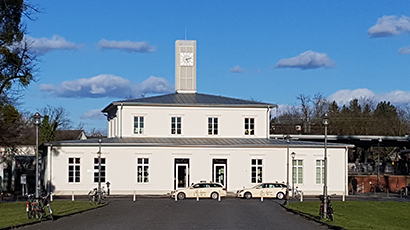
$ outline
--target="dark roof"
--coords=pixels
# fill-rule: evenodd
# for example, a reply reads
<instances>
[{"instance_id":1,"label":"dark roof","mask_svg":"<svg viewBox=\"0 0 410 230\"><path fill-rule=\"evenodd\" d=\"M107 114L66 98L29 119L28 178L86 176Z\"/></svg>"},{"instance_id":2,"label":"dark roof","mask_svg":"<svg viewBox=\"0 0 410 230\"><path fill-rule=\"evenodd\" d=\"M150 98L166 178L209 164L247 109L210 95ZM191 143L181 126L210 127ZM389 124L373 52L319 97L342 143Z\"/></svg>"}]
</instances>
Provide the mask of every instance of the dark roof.
<instances>
[{"instance_id":1,"label":"dark roof","mask_svg":"<svg viewBox=\"0 0 410 230\"><path fill-rule=\"evenodd\" d=\"M139 147L218 147L222 148L237 147L261 148L282 147L286 147L287 145L286 140L278 139L254 138L141 138L108 138L102 139L101 146L121 146L128 147L132 146ZM85 139L87 140L69 141L63 141L47 143L45 145L62 146L98 146L98 139ZM293 148L298 147L323 147L324 143L301 141L292 141L288 144ZM339 148L344 147L353 147L353 145L343 144L337 144L329 143L328 148L337 147Z\"/></svg>"},{"instance_id":2,"label":"dark roof","mask_svg":"<svg viewBox=\"0 0 410 230\"><path fill-rule=\"evenodd\" d=\"M124 105L133 105L156 106L182 106L221 107L256 107L269 108L276 107L276 105L272 104L254 101L248 100L239 99L227 97L196 93L175 93L151 97L117 101L112 103L102 110L106 113L110 106L123 104Z\"/></svg>"},{"instance_id":3,"label":"dark roof","mask_svg":"<svg viewBox=\"0 0 410 230\"><path fill-rule=\"evenodd\" d=\"M73 140L79 140L83 131L84 130L57 130L56 135L56 141Z\"/></svg>"},{"instance_id":4,"label":"dark roof","mask_svg":"<svg viewBox=\"0 0 410 230\"><path fill-rule=\"evenodd\" d=\"M377 146L382 147L403 147L410 148L410 136L406 135L407 136L387 136L365 135L327 135L327 139L329 142L336 143L354 144L356 147L360 147L366 149ZM324 142L324 135L291 135L290 137L294 140L309 141ZM282 134L277 134L269 136L272 138L282 138L285 136Z\"/></svg>"}]
</instances>

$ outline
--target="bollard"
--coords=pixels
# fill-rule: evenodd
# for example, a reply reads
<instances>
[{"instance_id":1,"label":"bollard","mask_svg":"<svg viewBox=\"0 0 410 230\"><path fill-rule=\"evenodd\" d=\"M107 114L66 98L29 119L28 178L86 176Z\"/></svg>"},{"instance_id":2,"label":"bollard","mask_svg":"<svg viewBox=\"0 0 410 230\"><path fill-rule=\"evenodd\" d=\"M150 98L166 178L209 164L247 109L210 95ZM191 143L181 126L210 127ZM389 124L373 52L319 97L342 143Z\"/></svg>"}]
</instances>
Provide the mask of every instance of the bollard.
<instances>
[{"instance_id":1,"label":"bollard","mask_svg":"<svg viewBox=\"0 0 410 230\"><path fill-rule=\"evenodd\" d=\"M72 201L76 200L74 198L74 191L72 191Z\"/></svg>"},{"instance_id":2,"label":"bollard","mask_svg":"<svg viewBox=\"0 0 410 230\"><path fill-rule=\"evenodd\" d=\"M300 197L300 202L303 202L303 192L302 190Z\"/></svg>"},{"instance_id":3,"label":"bollard","mask_svg":"<svg viewBox=\"0 0 410 230\"><path fill-rule=\"evenodd\" d=\"M136 193L134 189L133 198L134 203L136 200Z\"/></svg>"},{"instance_id":4,"label":"bollard","mask_svg":"<svg viewBox=\"0 0 410 230\"><path fill-rule=\"evenodd\" d=\"M408 194L408 189L406 185L405 190L405 195L407 198Z\"/></svg>"},{"instance_id":5,"label":"bollard","mask_svg":"<svg viewBox=\"0 0 410 230\"><path fill-rule=\"evenodd\" d=\"M221 200L221 197L219 193L218 195L218 202L222 201Z\"/></svg>"},{"instance_id":6,"label":"bollard","mask_svg":"<svg viewBox=\"0 0 410 230\"><path fill-rule=\"evenodd\" d=\"M175 196L174 194L175 199L175 203L177 200L177 194L178 196L177 191L175 191Z\"/></svg>"},{"instance_id":7,"label":"bollard","mask_svg":"<svg viewBox=\"0 0 410 230\"><path fill-rule=\"evenodd\" d=\"M199 191L195 192L197 193L197 197L196 198L197 202L199 202Z\"/></svg>"},{"instance_id":8,"label":"bollard","mask_svg":"<svg viewBox=\"0 0 410 230\"><path fill-rule=\"evenodd\" d=\"M261 191L261 202L263 202L263 191Z\"/></svg>"},{"instance_id":9,"label":"bollard","mask_svg":"<svg viewBox=\"0 0 410 230\"><path fill-rule=\"evenodd\" d=\"M343 190L342 197L342 201L345 201L345 194Z\"/></svg>"}]
</instances>

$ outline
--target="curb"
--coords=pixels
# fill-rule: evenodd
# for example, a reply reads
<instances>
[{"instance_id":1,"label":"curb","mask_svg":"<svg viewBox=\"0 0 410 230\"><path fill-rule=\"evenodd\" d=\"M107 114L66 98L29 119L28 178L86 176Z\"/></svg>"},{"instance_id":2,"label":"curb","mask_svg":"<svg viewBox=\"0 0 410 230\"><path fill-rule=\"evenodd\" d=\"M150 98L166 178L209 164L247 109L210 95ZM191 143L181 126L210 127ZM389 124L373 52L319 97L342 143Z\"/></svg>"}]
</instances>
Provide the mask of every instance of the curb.
<instances>
[{"instance_id":1,"label":"curb","mask_svg":"<svg viewBox=\"0 0 410 230\"><path fill-rule=\"evenodd\" d=\"M2 228L0 228L0 230L5 230L14 229L26 226L28 226L36 224L47 221L51 221L51 220L47 218L48 219L40 220L39 220L31 222L15 225ZM94 210L98 208L101 208L107 206L109 202L107 202L103 204L99 206L98 206L88 209L62 215L55 216L56 219L58 219L60 218L74 215L89 211Z\"/></svg>"},{"instance_id":2,"label":"curb","mask_svg":"<svg viewBox=\"0 0 410 230\"><path fill-rule=\"evenodd\" d=\"M339 226L337 226L330 224L326 222L321 221L318 217L305 213L289 208L282 204L280 204L281 206L289 212L291 212L295 214L299 215L305 218L327 226L331 229L341 230L345 230L345 229Z\"/></svg>"}]
</instances>

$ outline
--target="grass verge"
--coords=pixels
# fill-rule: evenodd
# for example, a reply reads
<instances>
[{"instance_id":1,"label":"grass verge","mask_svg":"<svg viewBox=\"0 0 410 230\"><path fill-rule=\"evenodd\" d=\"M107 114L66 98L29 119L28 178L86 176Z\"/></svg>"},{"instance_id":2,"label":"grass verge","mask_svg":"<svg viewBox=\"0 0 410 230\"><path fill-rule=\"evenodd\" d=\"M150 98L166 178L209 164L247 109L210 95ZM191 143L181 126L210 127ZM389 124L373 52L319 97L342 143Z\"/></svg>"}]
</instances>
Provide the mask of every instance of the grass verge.
<instances>
[{"instance_id":1,"label":"grass verge","mask_svg":"<svg viewBox=\"0 0 410 230\"><path fill-rule=\"evenodd\" d=\"M0 229L5 227L14 226L37 221L37 219L28 219L26 208L26 202L13 202L9 203L0 203ZM86 210L94 208L99 205L92 205L87 201L53 201L51 204L53 211L54 216L57 217Z\"/></svg>"},{"instance_id":2,"label":"grass verge","mask_svg":"<svg viewBox=\"0 0 410 230\"><path fill-rule=\"evenodd\" d=\"M387 229L392 230L405 229L409 229L410 223L410 202L378 201L332 201L335 221L333 222L325 220L327 223L347 229L378 229L383 230ZM287 207L297 211L319 217L319 213L320 201L316 202L312 202L290 203Z\"/></svg>"}]
</instances>

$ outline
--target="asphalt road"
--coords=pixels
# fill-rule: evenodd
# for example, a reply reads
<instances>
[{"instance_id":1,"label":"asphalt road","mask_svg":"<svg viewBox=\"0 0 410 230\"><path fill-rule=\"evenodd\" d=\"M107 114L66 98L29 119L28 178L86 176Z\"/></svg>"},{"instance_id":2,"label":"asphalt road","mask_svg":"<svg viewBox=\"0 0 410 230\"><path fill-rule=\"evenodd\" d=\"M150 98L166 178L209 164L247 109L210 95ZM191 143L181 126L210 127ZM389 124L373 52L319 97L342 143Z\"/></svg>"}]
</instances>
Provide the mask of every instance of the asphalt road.
<instances>
[{"instance_id":1,"label":"asphalt road","mask_svg":"<svg viewBox=\"0 0 410 230\"><path fill-rule=\"evenodd\" d=\"M60 230L94 229L98 230L113 229L301 229L305 230L316 229L327 229L327 227L313 221L307 220L300 216L287 211L281 207L278 200L266 199L262 202L258 199L246 200L231 198L227 198L223 199L219 202L214 200L202 199L198 202L194 199L184 200L176 202L174 200L165 198L142 198L134 202L131 200L111 200L107 206L93 210L70 216L60 218L54 221L46 221L34 225L23 227L23 229Z\"/></svg>"}]
</instances>

